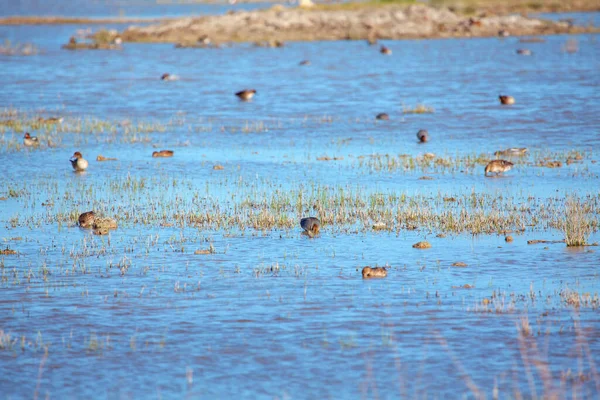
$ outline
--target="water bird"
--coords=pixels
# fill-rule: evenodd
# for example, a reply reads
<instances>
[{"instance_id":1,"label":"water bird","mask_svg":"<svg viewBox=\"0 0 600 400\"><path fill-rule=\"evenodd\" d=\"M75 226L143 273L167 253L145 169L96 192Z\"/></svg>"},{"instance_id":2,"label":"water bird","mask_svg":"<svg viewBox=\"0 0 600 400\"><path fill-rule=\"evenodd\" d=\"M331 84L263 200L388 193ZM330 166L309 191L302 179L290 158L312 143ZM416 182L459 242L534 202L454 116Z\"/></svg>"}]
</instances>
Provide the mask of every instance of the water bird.
<instances>
[{"instance_id":1,"label":"water bird","mask_svg":"<svg viewBox=\"0 0 600 400\"><path fill-rule=\"evenodd\" d=\"M500 159L496 159L498 160L493 160L488 163L485 168L485 176L491 173L495 173L497 175L501 174L508 171L513 167L514 163Z\"/></svg>"},{"instance_id":2,"label":"water bird","mask_svg":"<svg viewBox=\"0 0 600 400\"><path fill-rule=\"evenodd\" d=\"M161 80L166 81L174 81L179 79L179 77L178 76L167 73L165 73L161 76Z\"/></svg>"},{"instance_id":3,"label":"water bird","mask_svg":"<svg viewBox=\"0 0 600 400\"><path fill-rule=\"evenodd\" d=\"M93 211L89 211L81 214L78 219L79 226L82 228L92 228L95 222L95 212Z\"/></svg>"},{"instance_id":4,"label":"water bird","mask_svg":"<svg viewBox=\"0 0 600 400\"><path fill-rule=\"evenodd\" d=\"M482 26L482 24L481 20L477 20L471 17L468 22L469 24L469 26L473 26L480 27Z\"/></svg>"},{"instance_id":5,"label":"water bird","mask_svg":"<svg viewBox=\"0 0 600 400\"><path fill-rule=\"evenodd\" d=\"M376 115L376 119L379 120L388 120L390 119L388 114L386 113L380 113Z\"/></svg>"},{"instance_id":6,"label":"water bird","mask_svg":"<svg viewBox=\"0 0 600 400\"><path fill-rule=\"evenodd\" d=\"M499 99L502 105L511 105L515 104L515 100L513 96L501 95L499 95Z\"/></svg>"},{"instance_id":7,"label":"water bird","mask_svg":"<svg viewBox=\"0 0 600 400\"><path fill-rule=\"evenodd\" d=\"M382 45L380 49L380 53L386 55L391 55L393 51L384 45Z\"/></svg>"},{"instance_id":8,"label":"water bird","mask_svg":"<svg viewBox=\"0 0 600 400\"><path fill-rule=\"evenodd\" d=\"M516 53L520 55L528 56L532 55L532 51L529 49L518 49L517 48Z\"/></svg>"},{"instance_id":9,"label":"water bird","mask_svg":"<svg viewBox=\"0 0 600 400\"><path fill-rule=\"evenodd\" d=\"M507 30L506 30L503 29L498 31L498 36L502 37L506 37L510 36L510 32Z\"/></svg>"},{"instance_id":10,"label":"water bird","mask_svg":"<svg viewBox=\"0 0 600 400\"><path fill-rule=\"evenodd\" d=\"M362 269L362 275L363 279L370 278L382 278L387 276L387 269L384 267L374 267L372 268L367 266Z\"/></svg>"},{"instance_id":11,"label":"water bird","mask_svg":"<svg viewBox=\"0 0 600 400\"><path fill-rule=\"evenodd\" d=\"M174 154L175 153L171 150L162 150L158 151L154 151L152 154L152 157L172 157Z\"/></svg>"},{"instance_id":12,"label":"water bird","mask_svg":"<svg viewBox=\"0 0 600 400\"><path fill-rule=\"evenodd\" d=\"M76 151L73 155L71 159L70 159L73 169L78 172L84 171L88 166L88 161L83 158L82 154L78 151Z\"/></svg>"},{"instance_id":13,"label":"water bird","mask_svg":"<svg viewBox=\"0 0 600 400\"><path fill-rule=\"evenodd\" d=\"M99 230L117 229L117 223L114 219L110 218L96 218L93 224L93 228L97 230Z\"/></svg>"},{"instance_id":14,"label":"water bird","mask_svg":"<svg viewBox=\"0 0 600 400\"><path fill-rule=\"evenodd\" d=\"M236 93L235 94L237 97L244 101L248 101L252 99L252 97L256 94L256 90L254 89L245 89Z\"/></svg>"},{"instance_id":15,"label":"water bird","mask_svg":"<svg viewBox=\"0 0 600 400\"><path fill-rule=\"evenodd\" d=\"M302 66L307 66L311 64L312 63L308 60L304 60L300 62L299 65Z\"/></svg>"},{"instance_id":16,"label":"water bird","mask_svg":"<svg viewBox=\"0 0 600 400\"><path fill-rule=\"evenodd\" d=\"M39 141L37 137L31 137L29 132L25 133L23 140L24 145L28 147L37 146L39 145Z\"/></svg>"},{"instance_id":17,"label":"water bird","mask_svg":"<svg viewBox=\"0 0 600 400\"><path fill-rule=\"evenodd\" d=\"M424 143L428 141L429 141L429 135L427 130L422 129L418 131L416 135L419 141L419 142Z\"/></svg>"},{"instance_id":18,"label":"water bird","mask_svg":"<svg viewBox=\"0 0 600 400\"><path fill-rule=\"evenodd\" d=\"M528 152L528 148L507 148L509 149L496 151L494 154L496 156L522 156L527 154Z\"/></svg>"},{"instance_id":19,"label":"water bird","mask_svg":"<svg viewBox=\"0 0 600 400\"><path fill-rule=\"evenodd\" d=\"M302 218L300 222L301 227L302 227L307 235L312 238L318 234L319 234L320 226L320 220L314 217L308 217L306 218Z\"/></svg>"}]
</instances>

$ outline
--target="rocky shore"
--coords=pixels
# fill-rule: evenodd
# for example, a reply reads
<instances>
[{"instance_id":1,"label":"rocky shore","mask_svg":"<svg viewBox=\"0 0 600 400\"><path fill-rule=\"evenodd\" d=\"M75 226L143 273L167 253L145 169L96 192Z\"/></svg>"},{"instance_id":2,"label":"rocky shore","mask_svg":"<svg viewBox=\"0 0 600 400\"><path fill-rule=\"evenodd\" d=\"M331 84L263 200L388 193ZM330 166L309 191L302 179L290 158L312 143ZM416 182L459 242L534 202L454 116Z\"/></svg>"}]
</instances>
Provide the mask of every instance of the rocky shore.
<instances>
[{"instance_id":1,"label":"rocky shore","mask_svg":"<svg viewBox=\"0 0 600 400\"><path fill-rule=\"evenodd\" d=\"M515 35L519 36L567 33L598 32L598 28L577 26L565 21L559 22L541 20L518 15L496 15L489 12L483 12L470 16L443 8L435 8L422 5L398 6L388 6L345 8L324 8L320 7L302 8L290 8L275 6L267 10L244 12L230 12L225 15L182 18L144 27L132 26L120 34L124 42L169 42L185 46L209 39L214 43L334 40L439 38L460 37L482 37Z\"/></svg>"}]
</instances>

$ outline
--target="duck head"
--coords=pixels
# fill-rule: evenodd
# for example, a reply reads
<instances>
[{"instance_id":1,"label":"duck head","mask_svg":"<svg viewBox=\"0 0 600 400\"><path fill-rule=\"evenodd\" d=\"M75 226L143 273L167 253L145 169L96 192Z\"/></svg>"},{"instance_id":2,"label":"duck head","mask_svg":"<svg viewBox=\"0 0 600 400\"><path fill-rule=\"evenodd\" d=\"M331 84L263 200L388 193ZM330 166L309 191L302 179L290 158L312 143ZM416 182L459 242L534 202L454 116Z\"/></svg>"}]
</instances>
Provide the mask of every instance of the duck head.
<instances>
[{"instance_id":1,"label":"duck head","mask_svg":"<svg viewBox=\"0 0 600 400\"><path fill-rule=\"evenodd\" d=\"M70 161L75 161L80 158L83 158L81 153L78 151L76 151L71 158Z\"/></svg>"}]
</instances>

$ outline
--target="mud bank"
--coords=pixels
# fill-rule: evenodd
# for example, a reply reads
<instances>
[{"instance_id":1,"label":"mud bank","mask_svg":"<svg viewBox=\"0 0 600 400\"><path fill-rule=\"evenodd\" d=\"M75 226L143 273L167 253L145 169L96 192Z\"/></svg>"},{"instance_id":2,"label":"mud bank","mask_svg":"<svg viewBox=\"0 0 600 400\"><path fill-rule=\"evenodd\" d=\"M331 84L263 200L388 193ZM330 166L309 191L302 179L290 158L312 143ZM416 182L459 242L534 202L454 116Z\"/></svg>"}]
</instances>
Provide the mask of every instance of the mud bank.
<instances>
[{"instance_id":1,"label":"mud bank","mask_svg":"<svg viewBox=\"0 0 600 400\"><path fill-rule=\"evenodd\" d=\"M476 16L466 16L446 8L439 9L421 5L368 7L353 9L290 8L276 6L268 10L244 12L231 12L226 15L182 18L144 27L131 26L121 34L124 41L135 42L157 42L192 43L209 38L214 42L257 42L273 40L292 41L383 39L439 38L454 37L484 37L501 35L535 35L590 32L598 31L598 28L574 26L567 22L557 22L540 20L517 15L495 15L485 12L480 13Z\"/></svg>"}]
</instances>

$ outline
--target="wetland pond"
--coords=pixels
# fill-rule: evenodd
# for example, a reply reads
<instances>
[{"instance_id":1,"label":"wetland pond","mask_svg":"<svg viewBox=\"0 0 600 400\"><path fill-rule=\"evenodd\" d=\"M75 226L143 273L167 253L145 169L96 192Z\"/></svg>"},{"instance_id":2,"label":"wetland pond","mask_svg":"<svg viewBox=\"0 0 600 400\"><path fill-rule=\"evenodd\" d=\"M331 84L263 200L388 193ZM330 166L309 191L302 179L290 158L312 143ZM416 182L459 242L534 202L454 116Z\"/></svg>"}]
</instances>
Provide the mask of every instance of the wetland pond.
<instances>
[{"instance_id":1,"label":"wetland pond","mask_svg":"<svg viewBox=\"0 0 600 400\"><path fill-rule=\"evenodd\" d=\"M517 38L383 41L394 53L388 57L363 41L288 43L282 48L261 48L245 45L212 49L175 49L172 44L124 44L120 51L67 51L59 48L80 26L0 26L0 36L14 43L35 42L41 53L29 57L0 55L2 70L0 145L0 398L490 398L597 398L600 394L599 252L596 246L566 247L564 230L573 224L587 227L586 242L597 243L600 199L600 43L597 35L547 36L543 42L523 43ZM484 167L497 150L526 146L527 155L507 158L516 165L500 177L484 177ZM77 226L78 214L89 211L117 220L118 228L103 236ZM302 234L299 219L310 215L321 219L321 234L312 239ZM387 278L362 280L364 266L389 266ZM74 173L68 158L77 150L90 162L86 172ZM239 101L233 94L247 87L258 90L252 101ZM39 137L39 147L23 147L24 132ZM153 150L174 150L173 158L152 158ZM515 96L514 106L500 105L498 94ZM417 143L417 130L428 129L430 142ZM162 73L177 74L178 81L160 81ZM39 122L38 118L63 117L62 123ZM412 248L418 241L429 241L430 249ZM515 54L518 48L532 49L531 57ZM412 113L419 103L434 112ZM382 112L389 113L389 121L374 120ZM96 162L98 154L118 160Z\"/></svg>"}]
</instances>

